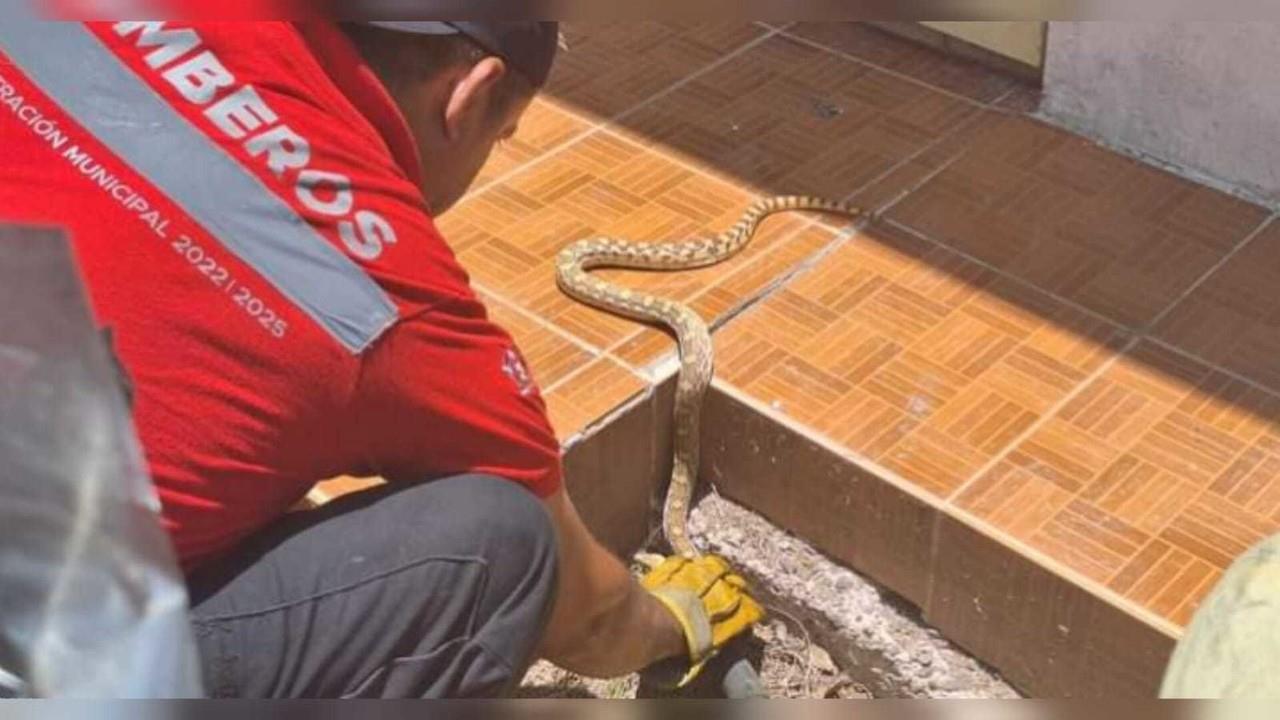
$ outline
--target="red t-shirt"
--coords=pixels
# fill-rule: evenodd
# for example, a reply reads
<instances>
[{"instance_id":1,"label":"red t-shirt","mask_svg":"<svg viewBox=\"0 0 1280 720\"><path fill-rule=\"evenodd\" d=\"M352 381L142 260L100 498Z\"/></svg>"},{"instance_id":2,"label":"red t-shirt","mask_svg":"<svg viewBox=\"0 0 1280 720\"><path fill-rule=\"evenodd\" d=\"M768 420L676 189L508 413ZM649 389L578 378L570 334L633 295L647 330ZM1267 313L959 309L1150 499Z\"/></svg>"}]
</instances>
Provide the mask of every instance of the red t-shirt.
<instances>
[{"instance_id":1,"label":"red t-shirt","mask_svg":"<svg viewBox=\"0 0 1280 720\"><path fill-rule=\"evenodd\" d=\"M282 23L59 23L35 28L7 20L0 32L0 219L61 226L69 231L100 323L114 328L119 355L136 386L135 422L178 554L187 569L224 552L286 511L318 480L342 475L383 476L394 483L475 471L510 478L544 497L560 487L560 454L542 398L509 334L491 322L420 196L417 148L393 101L339 30L331 25Z\"/></svg>"}]
</instances>

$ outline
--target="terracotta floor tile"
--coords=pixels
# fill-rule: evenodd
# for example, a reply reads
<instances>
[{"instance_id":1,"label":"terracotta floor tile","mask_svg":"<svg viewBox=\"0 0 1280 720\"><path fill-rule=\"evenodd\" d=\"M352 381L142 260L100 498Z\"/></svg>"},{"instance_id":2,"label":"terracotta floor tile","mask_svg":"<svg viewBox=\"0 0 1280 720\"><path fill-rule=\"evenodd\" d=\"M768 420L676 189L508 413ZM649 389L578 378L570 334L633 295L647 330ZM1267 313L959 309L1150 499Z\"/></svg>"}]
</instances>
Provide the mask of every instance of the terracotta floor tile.
<instances>
[{"instance_id":1,"label":"terracotta floor tile","mask_svg":"<svg viewBox=\"0 0 1280 720\"><path fill-rule=\"evenodd\" d=\"M1280 279L1280 224L1273 224L1255 238L1168 315L1155 331L1165 341L1276 390L1280 390L1280 365L1274 361L1280 354L1280 299L1275 298L1275 289Z\"/></svg>"},{"instance_id":2,"label":"terracotta floor tile","mask_svg":"<svg viewBox=\"0 0 1280 720\"><path fill-rule=\"evenodd\" d=\"M595 355L554 330L510 306L481 289L478 293L488 310L490 319L510 333L530 366L530 370L539 387L544 389L553 386L570 374L584 367L596 359Z\"/></svg>"},{"instance_id":3,"label":"terracotta floor tile","mask_svg":"<svg viewBox=\"0 0 1280 720\"><path fill-rule=\"evenodd\" d=\"M719 322L751 301L802 263L838 240L830 230L814 227L801 230L797 218L780 218L769 221L742 253L731 260L706 269L679 272L673 282L691 284L692 301L685 300L708 324L714 332ZM638 330L612 350L616 355L635 367L645 367L676 350L674 337L664 330L637 326Z\"/></svg>"},{"instance_id":4,"label":"terracotta floor tile","mask_svg":"<svg viewBox=\"0 0 1280 720\"><path fill-rule=\"evenodd\" d=\"M965 154L890 211L889 217L1022 279L1126 325L1137 328L1151 322L1262 221L1265 210L1148 167L1034 120L1001 114L978 131Z\"/></svg>"},{"instance_id":5,"label":"terracotta floor tile","mask_svg":"<svg viewBox=\"0 0 1280 720\"><path fill-rule=\"evenodd\" d=\"M621 124L633 138L676 153L711 172L736 181L758 192L772 194L803 193L842 198L851 194L951 130L977 111L973 106L946 95L787 38L775 36L664 97L623 118Z\"/></svg>"},{"instance_id":6,"label":"terracotta floor tile","mask_svg":"<svg viewBox=\"0 0 1280 720\"><path fill-rule=\"evenodd\" d=\"M991 102L1005 95L1017 85L1017 81L1008 76L989 69L979 64L960 59L858 22L803 22L789 28L788 32L856 57L865 62L901 73L914 79L983 103Z\"/></svg>"},{"instance_id":7,"label":"terracotta floor tile","mask_svg":"<svg viewBox=\"0 0 1280 720\"><path fill-rule=\"evenodd\" d=\"M1145 340L1093 380L993 470L961 491L955 503L1174 622L1184 622L1211 584L1210 580L1250 546L1280 529L1280 456L1273 442L1279 399ZM1040 488L1035 500L1016 503L1008 498L1030 486Z\"/></svg>"},{"instance_id":8,"label":"terracotta floor tile","mask_svg":"<svg viewBox=\"0 0 1280 720\"><path fill-rule=\"evenodd\" d=\"M883 211L886 207L899 201L909 193L914 191L967 151L970 146L985 130L986 126L999 120L999 113L987 110L977 110L914 152L909 158L864 187L848 200L859 206L877 212Z\"/></svg>"},{"instance_id":9,"label":"terracotta floor tile","mask_svg":"<svg viewBox=\"0 0 1280 720\"><path fill-rule=\"evenodd\" d=\"M549 416L559 438L564 442L603 418L646 388L646 383L635 373L609 359L601 359L593 362L580 372L550 389L545 395Z\"/></svg>"},{"instance_id":10,"label":"terracotta floor tile","mask_svg":"<svg viewBox=\"0 0 1280 720\"><path fill-rule=\"evenodd\" d=\"M998 277L949 250L874 227L839 248L730 323L716 335L720 378L945 499L1033 426L1117 350L1121 335L1116 328Z\"/></svg>"},{"instance_id":11,"label":"terracotta floor tile","mask_svg":"<svg viewBox=\"0 0 1280 720\"><path fill-rule=\"evenodd\" d=\"M532 104L522 119L517 132L512 138L496 146L490 158L473 183L475 187L482 186L536 158L590 128L586 121L563 109L554 100L538 97Z\"/></svg>"},{"instance_id":12,"label":"terracotta floor tile","mask_svg":"<svg viewBox=\"0 0 1280 720\"><path fill-rule=\"evenodd\" d=\"M1071 494L1036 473L1003 460L965 488L956 498L955 504L1018 538L1030 538L1073 499Z\"/></svg>"},{"instance_id":13,"label":"terracotta floor tile","mask_svg":"<svg viewBox=\"0 0 1280 720\"><path fill-rule=\"evenodd\" d=\"M721 58L763 34L767 30L749 23L679 24L619 22L615 23L588 23L575 22L565 24L562 29L568 49L560 52L545 93L589 116L600 118L611 117L648 99L701 68Z\"/></svg>"}]
</instances>

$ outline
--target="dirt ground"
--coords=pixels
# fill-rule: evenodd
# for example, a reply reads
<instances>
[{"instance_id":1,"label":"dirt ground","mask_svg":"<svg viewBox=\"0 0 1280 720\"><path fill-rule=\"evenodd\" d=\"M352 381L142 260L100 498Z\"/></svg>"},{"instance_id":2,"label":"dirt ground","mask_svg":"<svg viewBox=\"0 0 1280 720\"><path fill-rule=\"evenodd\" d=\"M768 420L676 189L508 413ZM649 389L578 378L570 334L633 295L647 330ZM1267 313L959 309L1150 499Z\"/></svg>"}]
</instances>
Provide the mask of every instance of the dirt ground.
<instances>
[{"instance_id":1,"label":"dirt ground","mask_svg":"<svg viewBox=\"0 0 1280 720\"><path fill-rule=\"evenodd\" d=\"M769 619L756 628L748 646L768 695L774 698L1012 698L1020 695L994 673L922 622L916 610L863 577L830 561L812 548L750 512L711 493L701 500L691 516L690 530L701 548L724 555L751 580L756 594L769 610ZM531 669L522 686L521 697L625 699L662 696L640 684L638 676L600 680L587 680L543 662ZM704 682L684 694L690 697L717 697L716 674L711 672Z\"/></svg>"},{"instance_id":2,"label":"dirt ground","mask_svg":"<svg viewBox=\"0 0 1280 720\"><path fill-rule=\"evenodd\" d=\"M772 619L755 629L755 640L763 649L763 662L758 665L758 673L770 698L873 698L869 689L853 681L837 668L829 653L805 637L803 627L782 619ZM526 677L520 697L631 699L662 696L659 692L643 693L638 675L606 680L585 679L544 662L535 666ZM703 683L700 687L689 693L690 697L717 697L714 685Z\"/></svg>"}]
</instances>

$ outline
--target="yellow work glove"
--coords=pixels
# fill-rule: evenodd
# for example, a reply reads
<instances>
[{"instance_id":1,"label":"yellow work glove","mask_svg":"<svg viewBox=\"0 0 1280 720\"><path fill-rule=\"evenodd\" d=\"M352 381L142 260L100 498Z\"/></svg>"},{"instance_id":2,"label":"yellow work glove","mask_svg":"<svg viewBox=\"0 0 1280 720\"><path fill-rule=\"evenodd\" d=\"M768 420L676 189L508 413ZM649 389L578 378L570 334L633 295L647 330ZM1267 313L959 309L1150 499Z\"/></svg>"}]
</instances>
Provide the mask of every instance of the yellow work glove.
<instances>
[{"instance_id":1,"label":"yellow work glove","mask_svg":"<svg viewBox=\"0 0 1280 720\"><path fill-rule=\"evenodd\" d=\"M642 580L642 586L673 613L683 630L689 649L689 669L677 685L683 688L696 677L711 658L732 639L748 630L766 615L760 605L749 596L746 581L733 572L726 561L716 556L707 555L693 559L674 557L664 559L650 570Z\"/></svg>"}]
</instances>

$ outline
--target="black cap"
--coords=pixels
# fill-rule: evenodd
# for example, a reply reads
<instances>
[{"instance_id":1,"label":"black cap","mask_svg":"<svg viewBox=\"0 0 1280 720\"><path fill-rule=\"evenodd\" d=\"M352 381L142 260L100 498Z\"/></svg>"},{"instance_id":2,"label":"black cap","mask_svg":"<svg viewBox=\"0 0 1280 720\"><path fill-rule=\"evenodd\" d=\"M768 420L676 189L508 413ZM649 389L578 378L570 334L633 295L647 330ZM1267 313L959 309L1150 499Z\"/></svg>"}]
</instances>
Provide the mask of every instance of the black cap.
<instances>
[{"instance_id":1,"label":"black cap","mask_svg":"<svg viewBox=\"0 0 1280 720\"><path fill-rule=\"evenodd\" d=\"M536 89L546 84L559 44L559 28L557 22L474 22L452 21L394 21L390 22L368 22L369 25L400 32L435 35L465 35L485 49L502 58L529 80Z\"/></svg>"}]
</instances>

